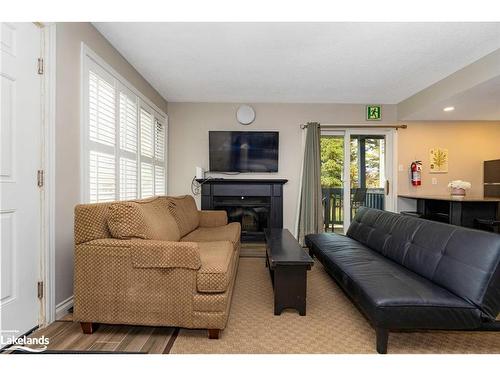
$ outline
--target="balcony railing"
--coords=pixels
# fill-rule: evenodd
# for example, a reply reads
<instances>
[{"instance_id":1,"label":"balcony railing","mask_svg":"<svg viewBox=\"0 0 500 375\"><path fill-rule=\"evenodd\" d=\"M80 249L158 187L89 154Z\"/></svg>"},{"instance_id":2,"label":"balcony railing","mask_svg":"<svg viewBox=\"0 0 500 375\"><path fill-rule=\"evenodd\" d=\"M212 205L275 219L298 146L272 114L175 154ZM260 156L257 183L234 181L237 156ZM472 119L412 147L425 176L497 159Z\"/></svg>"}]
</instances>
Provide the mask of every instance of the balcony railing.
<instances>
[{"instance_id":1,"label":"balcony railing","mask_svg":"<svg viewBox=\"0 0 500 375\"><path fill-rule=\"evenodd\" d=\"M325 231L334 231L334 225L343 224L344 213L343 204L343 188L322 188L323 199L324 217ZM351 219L354 215L358 207L363 206L384 210L384 189L366 189L366 193L363 198L362 190L354 188L351 191Z\"/></svg>"}]
</instances>

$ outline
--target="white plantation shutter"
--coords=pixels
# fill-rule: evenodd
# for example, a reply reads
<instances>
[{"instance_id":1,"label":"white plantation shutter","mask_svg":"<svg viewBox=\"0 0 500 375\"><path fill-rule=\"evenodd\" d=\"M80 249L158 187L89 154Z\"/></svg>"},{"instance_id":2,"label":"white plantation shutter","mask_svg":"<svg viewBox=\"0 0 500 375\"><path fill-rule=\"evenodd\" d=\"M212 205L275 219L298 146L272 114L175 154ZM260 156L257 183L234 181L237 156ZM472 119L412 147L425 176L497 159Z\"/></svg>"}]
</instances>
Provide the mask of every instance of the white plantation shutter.
<instances>
[{"instance_id":1,"label":"white plantation shutter","mask_svg":"<svg viewBox=\"0 0 500 375\"><path fill-rule=\"evenodd\" d=\"M116 125L115 90L111 79L96 68L88 71L88 133L89 144L88 167L88 194L90 202L103 202L115 200L116 196L116 168L115 153Z\"/></svg>"},{"instance_id":2,"label":"white plantation shutter","mask_svg":"<svg viewBox=\"0 0 500 375\"><path fill-rule=\"evenodd\" d=\"M137 151L138 131L137 120L137 102L131 99L124 93L120 93L120 149L134 153L138 152Z\"/></svg>"},{"instance_id":3,"label":"white plantation shutter","mask_svg":"<svg viewBox=\"0 0 500 375\"><path fill-rule=\"evenodd\" d=\"M114 146L115 140L115 94L113 86L111 85L91 70L89 73L89 134L90 140L107 145Z\"/></svg>"},{"instance_id":4,"label":"white plantation shutter","mask_svg":"<svg viewBox=\"0 0 500 375\"><path fill-rule=\"evenodd\" d=\"M163 123L159 120L155 118L155 128L154 126L155 134L154 140L155 158L155 195L165 195L165 148L166 136L165 127Z\"/></svg>"},{"instance_id":5,"label":"white plantation shutter","mask_svg":"<svg viewBox=\"0 0 500 375\"><path fill-rule=\"evenodd\" d=\"M119 96L119 107L120 115L119 138L120 139L118 152L119 162L119 173L120 189L119 200L130 200L138 198L138 158L137 154L139 134L138 135L137 99L132 93L128 93L124 88L119 87L120 91Z\"/></svg>"},{"instance_id":6,"label":"white plantation shutter","mask_svg":"<svg viewBox=\"0 0 500 375\"><path fill-rule=\"evenodd\" d=\"M144 198L150 197L154 195L154 182L153 165L146 163L141 163L141 197Z\"/></svg>"},{"instance_id":7,"label":"white plantation shutter","mask_svg":"<svg viewBox=\"0 0 500 375\"><path fill-rule=\"evenodd\" d=\"M140 111L139 119L140 127L140 144L141 166L141 197L144 198L150 197L154 195L154 166L153 162L154 152L154 135L153 122L154 118L152 114L152 111L141 106Z\"/></svg>"},{"instance_id":8,"label":"white plantation shutter","mask_svg":"<svg viewBox=\"0 0 500 375\"><path fill-rule=\"evenodd\" d=\"M153 115L147 111L143 107L140 110L140 117L141 139L141 155L152 158L154 156L153 153Z\"/></svg>"},{"instance_id":9,"label":"white plantation shutter","mask_svg":"<svg viewBox=\"0 0 500 375\"><path fill-rule=\"evenodd\" d=\"M131 200L137 198L137 184L138 180L137 177L137 160L130 159L122 157L120 159L120 200Z\"/></svg>"},{"instance_id":10,"label":"white plantation shutter","mask_svg":"<svg viewBox=\"0 0 500 375\"><path fill-rule=\"evenodd\" d=\"M115 200L115 193L116 189L115 182L115 160L114 155L94 151L90 151L89 166L90 196L90 202L106 202Z\"/></svg>"},{"instance_id":11,"label":"white plantation shutter","mask_svg":"<svg viewBox=\"0 0 500 375\"><path fill-rule=\"evenodd\" d=\"M155 165L154 169L155 173L155 195L164 195L165 193L165 168L162 166Z\"/></svg>"},{"instance_id":12,"label":"white plantation shutter","mask_svg":"<svg viewBox=\"0 0 500 375\"><path fill-rule=\"evenodd\" d=\"M82 90L84 101L84 119L83 128L85 132L82 149L84 191L84 200L91 202L104 202L116 200L131 200L141 197L166 194L165 182L166 178L166 137L167 133L166 118L142 100L143 95L115 73L103 63L97 63L96 58L86 55L84 62L84 86Z\"/></svg>"},{"instance_id":13,"label":"white plantation shutter","mask_svg":"<svg viewBox=\"0 0 500 375\"><path fill-rule=\"evenodd\" d=\"M154 126L155 134L154 140L155 150L155 158L159 161L163 161L164 159L165 147L165 135L164 126L161 122L156 119L155 120L155 128Z\"/></svg>"},{"instance_id":14,"label":"white plantation shutter","mask_svg":"<svg viewBox=\"0 0 500 375\"><path fill-rule=\"evenodd\" d=\"M139 114L140 132L140 149L141 171L141 196L143 198L155 195L163 195L166 193L165 184L166 166L165 155L166 133L166 126L154 110L142 103Z\"/></svg>"}]
</instances>

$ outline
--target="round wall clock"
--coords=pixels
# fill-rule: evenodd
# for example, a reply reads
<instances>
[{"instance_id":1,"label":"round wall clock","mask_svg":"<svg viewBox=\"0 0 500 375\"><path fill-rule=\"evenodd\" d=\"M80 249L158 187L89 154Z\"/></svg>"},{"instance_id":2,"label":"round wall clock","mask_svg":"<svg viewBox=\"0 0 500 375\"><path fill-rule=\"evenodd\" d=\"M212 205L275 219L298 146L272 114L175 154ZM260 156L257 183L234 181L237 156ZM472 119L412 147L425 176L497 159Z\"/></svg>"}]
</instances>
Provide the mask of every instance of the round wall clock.
<instances>
[{"instance_id":1,"label":"round wall clock","mask_svg":"<svg viewBox=\"0 0 500 375\"><path fill-rule=\"evenodd\" d=\"M254 110L251 106L247 105L241 105L238 109L236 113L236 116L239 123L243 125L248 125L252 123L255 119L256 115Z\"/></svg>"}]
</instances>

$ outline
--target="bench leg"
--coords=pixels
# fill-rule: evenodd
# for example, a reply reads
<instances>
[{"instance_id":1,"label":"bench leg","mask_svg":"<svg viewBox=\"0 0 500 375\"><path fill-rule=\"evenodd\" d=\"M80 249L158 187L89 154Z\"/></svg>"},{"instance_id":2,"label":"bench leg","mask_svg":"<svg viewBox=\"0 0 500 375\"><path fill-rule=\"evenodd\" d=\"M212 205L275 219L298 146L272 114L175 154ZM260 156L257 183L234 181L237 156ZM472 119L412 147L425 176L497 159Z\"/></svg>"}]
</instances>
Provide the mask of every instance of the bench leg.
<instances>
[{"instance_id":1,"label":"bench leg","mask_svg":"<svg viewBox=\"0 0 500 375\"><path fill-rule=\"evenodd\" d=\"M208 329L208 338L211 339L219 339L220 333L220 329Z\"/></svg>"},{"instance_id":2,"label":"bench leg","mask_svg":"<svg viewBox=\"0 0 500 375\"><path fill-rule=\"evenodd\" d=\"M389 335L389 331L386 329L381 328L377 328L375 329L376 333L376 349L379 354L386 354L387 352L388 341Z\"/></svg>"},{"instance_id":3,"label":"bench leg","mask_svg":"<svg viewBox=\"0 0 500 375\"><path fill-rule=\"evenodd\" d=\"M92 334L97 330L98 326L98 324L89 322L81 322L81 328L84 334Z\"/></svg>"},{"instance_id":4,"label":"bench leg","mask_svg":"<svg viewBox=\"0 0 500 375\"><path fill-rule=\"evenodd\" d=\"M286 308L292 308L297 310L302 317L306 314L306 303L307 281L307 266L297 266L279 265L274 268L274 315L280 315L282 310Z\"/></svg>"}]
</instances>

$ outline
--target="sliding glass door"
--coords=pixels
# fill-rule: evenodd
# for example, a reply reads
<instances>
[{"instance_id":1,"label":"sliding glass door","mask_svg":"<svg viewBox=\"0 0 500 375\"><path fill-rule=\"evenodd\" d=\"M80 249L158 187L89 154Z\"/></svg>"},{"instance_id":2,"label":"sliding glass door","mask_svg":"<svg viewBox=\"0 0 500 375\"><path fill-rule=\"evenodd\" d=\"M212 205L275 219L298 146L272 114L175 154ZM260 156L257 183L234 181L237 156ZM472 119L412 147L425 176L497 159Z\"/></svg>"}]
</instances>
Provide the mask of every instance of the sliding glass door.
<instances>
[{"instance_id":1,"label":"sliding glass door","mask_svg":"<svg viewBox=\"0 0 500 375\"><path fill-rule=\"evenodd\" d=\"M344 134L341 132L329 132L321 135L321 183L322 187L324 215L325 231L332 232L343 233L344 211L343 201L344 197Z\"/></svg>"},{"instance_id":2,"label":"sliding glass door","mask_svg":"<svg viewBox=\"0 0 500 375\"><path fill-rule=\"evenodd\" d=\"M393 177L393 130L377 129L346 129L337 131L322 130L321 143L321 178L323 197L325 231L330 232L345 233L359 207L364 206L385 210L394 210L394 196L392 187Z\"/></svg>"}]
</instances>

